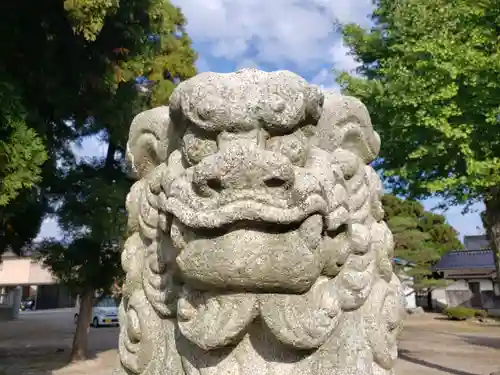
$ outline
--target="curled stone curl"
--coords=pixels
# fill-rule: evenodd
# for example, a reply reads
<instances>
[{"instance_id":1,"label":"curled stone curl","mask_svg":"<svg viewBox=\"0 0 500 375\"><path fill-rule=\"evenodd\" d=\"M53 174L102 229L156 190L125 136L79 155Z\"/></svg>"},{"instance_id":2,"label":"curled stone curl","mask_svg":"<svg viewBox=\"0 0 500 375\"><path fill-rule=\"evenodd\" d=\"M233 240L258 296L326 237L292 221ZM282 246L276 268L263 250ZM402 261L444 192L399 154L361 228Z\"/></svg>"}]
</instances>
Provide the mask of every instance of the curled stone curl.
<instances>
[{"instance_id":1,"label":"curled stone curl","mask_svg":"<svg viewBox=\"0 0 500 375\"><path fill-rule=\"evenodd\" d=\"M121 364L126 371L135 374L154 373L164 365L165 361L173 362L173 358L167 358L165 353L169 351L169 334L172 346L175 327L165 319L174 315L176 310L178 287L174 278L175 270L173 266L176 254L170 240L165 234L168 219L166 214L159 210L159 202L161 198L162 184L168 184L170 171L166 167L169 127L170 120L168 107L161 107L140 114L133 121L127 146L127 158L134 174L139 180L132 187L126 201L129 236L125 243L122 255L122 266L126 273L120 312L121 330L119 340L119 352ZM175 351L170 354L175 358L179 357Z\"/></svg>"}]
</instances>

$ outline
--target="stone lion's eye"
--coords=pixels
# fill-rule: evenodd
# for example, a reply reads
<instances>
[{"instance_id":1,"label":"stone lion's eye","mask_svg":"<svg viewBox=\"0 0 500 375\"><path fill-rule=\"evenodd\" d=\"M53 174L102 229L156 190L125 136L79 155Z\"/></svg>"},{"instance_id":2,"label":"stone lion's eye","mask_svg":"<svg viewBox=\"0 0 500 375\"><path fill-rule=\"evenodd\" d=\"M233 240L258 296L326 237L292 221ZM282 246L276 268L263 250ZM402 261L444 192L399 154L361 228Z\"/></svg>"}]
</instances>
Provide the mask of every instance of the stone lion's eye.
<instances>
[{"instance_id":1,"label":"stone lion's eye","mask_svg":"<svg viewBox=\"0 0 500 375\"><path fill-rule=\"evenodd\" d=\"M200 162L204 158L210 155L216 153L218 148L216 140L210 137L210 135L198 130L193 130L192 128L188 128L182 139L182 150L184 157L190 165L194 165Z\"/></svg>"},{"instance_id":2,"label":"stone lion's eye","mask_svg":"<svg viewBox=\"0 0 500 375\"><path fill-rule=\"evenodd\" d=\"M300 130L290 134L282 136L277 136L273 137L267 141L267 149L279 153L288 157L293 164L299 166L303 166L305 162L307 155L308 139Z\"/></svg>"}]
</instances>

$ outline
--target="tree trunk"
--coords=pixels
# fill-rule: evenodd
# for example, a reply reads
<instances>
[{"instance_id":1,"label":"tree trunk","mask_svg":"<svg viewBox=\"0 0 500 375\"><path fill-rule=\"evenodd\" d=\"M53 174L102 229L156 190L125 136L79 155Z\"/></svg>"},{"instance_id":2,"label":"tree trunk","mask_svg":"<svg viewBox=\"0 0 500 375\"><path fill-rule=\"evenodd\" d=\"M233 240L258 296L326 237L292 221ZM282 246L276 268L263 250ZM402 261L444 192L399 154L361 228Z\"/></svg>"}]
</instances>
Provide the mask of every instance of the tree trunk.
<instances>
[{"instance_id":1,"label":"tree trunk","mask_svg":"<svg viewBox=\"0 0 500 375\"><path fill-rule=\"evenodd\" d=\"M500 280L499 249L500 251L500 193L499 189L492 189L490 194L485 200L485 205L486 209L484 215L484 220L483 220L492 251L493 251L495 259L496 273L495 281L499 282Z\"/></svg>"},{"instance_id":2,"label":"tree trunk","mask_svg":"<svg viewBox=\"0 0 500 375\"><path fill-rule=\"evenodd\" d=\"M113 144L110 139L108 146L107 155L106 153L105 168L108 169L109 169L113 167L115 163L115 156L116 148L114 144Z\"/></svg>"},{"instance_id":3,"label":"tree trunk","mask_svg":"<svg viewBox=\"0 0 500 375\"><path fill-rule=\"evenodd\" d=\"M79 312L76 330L74 336L72 350L70 358L71 361L81 361L87 359L88 351L88 336L89 328L92 316L91 315L94 296L94 290L85 290L80 299L80 303Z\"/></svg>"}]
</instances>

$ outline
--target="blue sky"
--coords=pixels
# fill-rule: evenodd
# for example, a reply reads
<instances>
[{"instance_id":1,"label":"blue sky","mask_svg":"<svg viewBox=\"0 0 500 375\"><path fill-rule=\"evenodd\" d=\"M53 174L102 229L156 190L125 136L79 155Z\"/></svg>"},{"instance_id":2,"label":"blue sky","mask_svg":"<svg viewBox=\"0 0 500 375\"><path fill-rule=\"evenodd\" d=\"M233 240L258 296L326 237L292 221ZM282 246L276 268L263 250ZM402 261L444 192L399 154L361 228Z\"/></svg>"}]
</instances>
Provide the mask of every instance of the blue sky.
<instances>
[{"instance_id":1,"label":"blue sky","mask_svg":"<svg viewBox=\"0 0 500 375\"><path fill-rule=\"evenodd\" d=\"M181 7L188 21L187 30L193 41L193 46L200 56L197 63L199 71L229 72L246 67L254 67L266 70L286 69L296 72L311 82L328 89L338 89L335 84L332 69L352 71L356 66L343 44L336 27L338 23L354 22L366 27L370 25L369 15L372 9L372 0L352 0L346 1L314 0L172 0L174 4ZM461 214L463 207L452 207L445 214L449 223L455 227L462 237L466 234L477 234L483 232L479 212L484 208L480 203L472 207L472 212L466 215ZM95 139L86 139L76 151L81 156L103 156L106 148ZM43 226L41 236L57 236L59 232L55 221L47 220ZM439 201L434 198L423 202L427 210L433 208Z\"/></svg>"}]
</instances>

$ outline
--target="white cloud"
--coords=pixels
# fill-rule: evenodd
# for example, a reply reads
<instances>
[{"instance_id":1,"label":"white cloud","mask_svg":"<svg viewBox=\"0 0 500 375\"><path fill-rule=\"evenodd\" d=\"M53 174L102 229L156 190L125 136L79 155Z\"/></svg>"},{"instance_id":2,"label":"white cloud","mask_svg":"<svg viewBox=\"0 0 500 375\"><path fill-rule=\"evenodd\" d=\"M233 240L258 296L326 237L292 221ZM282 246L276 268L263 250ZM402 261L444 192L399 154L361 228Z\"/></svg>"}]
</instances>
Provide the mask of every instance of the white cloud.
<instances>
[{"instance_id":1,"label":"white cloud","mask_svg":"<svg viewBox=\"0 0 500 375\"><path fill-rule=\"evenodd\" d=\"M322 88L322 89L327 90L339 91L339 86L336 84L334 75L332 69L324 68L323 68L309 81L313 84L317 85Z\"/></svg>"},{"instance_id":2,"label":"white cloud","mask_svg":"<svg viewBox=\"0 0 500 375\"><path fill-rule=\"evenodd\" d=\"M323 68L312 78L311 83L319 85L322 85L330 78L331 72L329 69L325 68Z\"/></svg>"},{"instance_id":3,"label":"white cloud","mask_svg":"<svg viewBox=\"0 0 500 375\"><path fill-rule=\"evenodd\" d=\"M354 22L367 25L369 21L367 17L372 9L371 0L357 0L337 2L328 0L206 0L202 2L195 0L174 0L173 2L182 9L188 20L187 30L194 41L200 43L208 43L212 55L230 60L242 60L250 57L257 63L271 63L277 65L291 63L300 68L309 68L312 62L331 62L331 51L336 45L338 23Z\"/></svg>"},{"instance_id":4,"label":"white cloud","mask_svg":"<svg viewBox=\"0 0 500 375\"><path fill-rule=\"evenodd\" d=\"M341 71L346 71L352 74L359 65L349 54L350 51L348 47L344 44L342 39L338 39L335 43L330 49L329 52L330 58L336 70Z\"/></svg>"}]
</instances>

